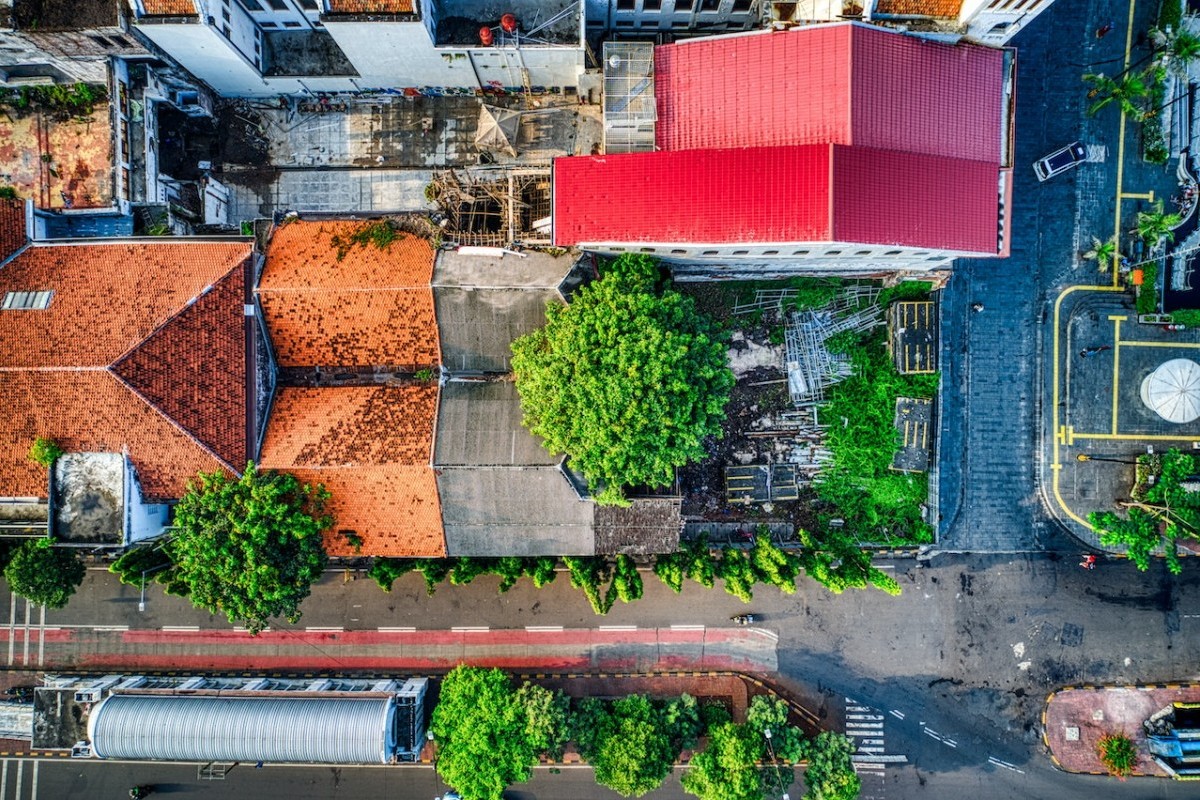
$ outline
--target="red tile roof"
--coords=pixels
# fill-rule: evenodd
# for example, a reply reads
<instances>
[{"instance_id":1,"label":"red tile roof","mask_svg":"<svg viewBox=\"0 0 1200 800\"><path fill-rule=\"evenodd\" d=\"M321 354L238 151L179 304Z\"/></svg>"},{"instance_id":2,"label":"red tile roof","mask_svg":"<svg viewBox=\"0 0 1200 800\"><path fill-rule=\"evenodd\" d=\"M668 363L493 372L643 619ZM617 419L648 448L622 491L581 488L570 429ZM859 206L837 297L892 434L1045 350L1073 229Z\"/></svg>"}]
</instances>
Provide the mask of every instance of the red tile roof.
<instances>
[{"instance_id":1,"label":"red tile roof","mask_svg":"<svg viewBox=\"0 0 1200 800\"><path fill-rule=\"evenodd\" d=\"M557 159L554 163L554 234L557 245L626 241L720 243L802 241L826 241L830 239L830 149L828 145L643 153Z\"/></svg>"},{"instance_id":2,"label":"red tile roof","mask_svg":"<svg viewBox=\"0 0 1200 800\"><path fill-rule=\"evenodd\" d=\"M326 537L326 550L334 555L415 556L440 556L445 554L440 505L431 461L438 388L431 386L356 386L317 388L281 388L276 396L260 459L263 467L285 470L306 481L323 483L332 494L329 509L337 521ZM361 540L361 548L355 552L344 533L352 530Z\"/></svg>"},{"instance_id":3,"label":"red tile roof","mask_svg":"<svg viewBox=\"0 0 1200 800\"><path fill-rule=\"evenodd\" d=\"M0 263L25 245L27 241L26 232L25 201L18 199L0 199Z\"/></svg>"},{"instance_id":4,"label":"red tile roof","mask_svg":"<svg viewBox=\"0 0 1200 800\"><path fill-rule=\"evenodd\" d=\"M999 242L999 169L995 164L863 148L834 147L833 170L833 240L844 242L893 245L996 254Z\"/></svg>"},{"instance_id":5,"label":"red tile roof","mask_svg":"<svg viewBox=\"0 0 1200 800\"><path fill-rule=\"evenodd\" d=\"M339 262L334 237L344 240L369 223L349 221L295 222L277 228L267 251L267 262L258 290L271 339L279 363L284 366L310 367L392 366L414 368L437 365L439 348L431 282L434 253L428 241L402 233L384 250L371 245L353 245Z\"/></svg>"},{"instance_id":6,"label":"red tile roof","mask_svg":"<svg viewBox=\"0 0 1200 800\"><path fill-rule=\"evenodd\" d=\"M962 0L877 0L874 11L879 14L924 16L938 18L957 18L963 5Z\"/></svg>"},{"instance_id":7,"label":"red tile roof","mask_svg":"<svg viewBox=\"0 0 1200 800\"><path fill-rule=\"evenodd\" d=\"M412 14L414 9L414 0L328 0L328 7L329 13L338 14L363 14L376 13L399 14Z\"/></svg>"},{"instance_id":8,"label":"red tile roof","mask_svg":"<svg viewBox=\"0 0 1200 800\"><path fill-rule=\"evenodd\" d=\"M195 16L197 12L194 0L140 0L146 16Z\"/></svg>"},{"instance_id":9,"label":"red tile roof","mask_svg":"<svg viewBox=\"0 0 1200 800\"><path fill-rule=\"evenodd\" d=\"M1001 50L963 43L951 46L857 23L799 27L786 31L692 40L659 47L655 51L655 90L658 109L656 140L661 149L747 147L828 142L1000 163L1004 56Z\"/></svg>"},{"instance_id":10,"label":"red tile roof","mask_svg":"<svg viewBox=\"0 0 1200 800\"><path fill-rule=\"evenodd\" d=\"M0 269L0 291L52 290L54 294L46 310L0 311L0 407L16 410L0 419L0 494L45 497L46 472L25 460L31 443L38 435L53 438L68 451L129 453L146 496L154 501L177 499L194 473L241 465L247 454L242 273L252 250L250 243L138 243L32 246Z\"/></svg>"},{"instance_id":11,"label":"red tile roof","mask_svg":"<svg viewBox=\"0 0 1200 800\"><path fill-rule=\"evenodd\" d=\"M998 237L998 167L992 164L864 148L823 145L644 153L555 160L554 230L556 245L632 242L709 244L833 242L900 245L984 253L996 252Z\"/></svg>"}]
</instances>

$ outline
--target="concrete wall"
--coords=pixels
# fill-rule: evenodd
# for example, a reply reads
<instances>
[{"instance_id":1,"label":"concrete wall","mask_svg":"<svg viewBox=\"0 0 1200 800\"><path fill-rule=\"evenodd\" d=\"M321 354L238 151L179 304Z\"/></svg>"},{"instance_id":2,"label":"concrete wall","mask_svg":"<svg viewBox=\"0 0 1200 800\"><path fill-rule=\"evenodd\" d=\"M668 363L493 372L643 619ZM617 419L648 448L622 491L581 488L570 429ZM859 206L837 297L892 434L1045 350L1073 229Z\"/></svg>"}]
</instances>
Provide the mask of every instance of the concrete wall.
<instances>
[{"instance_id":1,"label":"concrete wall","mask_svg":"<svg viewBox=\"0 0 1200 800\"><path fill-rule=\"evenodd\" d=\"M268 96L279 93L270 87L255 68L229 44L218 30L199 23L156 23L138 25L137 30L180 63L186 69L222 96Z\"/></svg>"}]
</instances>

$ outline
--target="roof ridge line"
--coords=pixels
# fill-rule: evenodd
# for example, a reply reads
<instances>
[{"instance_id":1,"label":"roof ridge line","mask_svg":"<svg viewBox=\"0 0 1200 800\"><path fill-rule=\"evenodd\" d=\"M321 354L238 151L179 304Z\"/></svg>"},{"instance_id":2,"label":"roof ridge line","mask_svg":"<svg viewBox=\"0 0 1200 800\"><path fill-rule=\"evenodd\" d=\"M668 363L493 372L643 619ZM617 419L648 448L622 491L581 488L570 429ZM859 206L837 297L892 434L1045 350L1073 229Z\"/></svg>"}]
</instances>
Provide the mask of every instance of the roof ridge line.
<instances>
[{"instance_id":1,"label":"roof ridge line","mask_svg":"<svg viewBox=\"0 0 1200 800\"><path fill-rule=\"evenodd\" d=\"M235 467L218 454L206 443L183 426L175 419L164 411L156 404L152 402L128 381L123 378L113 367L108 367L103 369L106 372L127 389L152 410L180 431L194 443L211 456L220 464L226 467L236 474L241 472L240 468Z\"/></svg>"}]
</instances>

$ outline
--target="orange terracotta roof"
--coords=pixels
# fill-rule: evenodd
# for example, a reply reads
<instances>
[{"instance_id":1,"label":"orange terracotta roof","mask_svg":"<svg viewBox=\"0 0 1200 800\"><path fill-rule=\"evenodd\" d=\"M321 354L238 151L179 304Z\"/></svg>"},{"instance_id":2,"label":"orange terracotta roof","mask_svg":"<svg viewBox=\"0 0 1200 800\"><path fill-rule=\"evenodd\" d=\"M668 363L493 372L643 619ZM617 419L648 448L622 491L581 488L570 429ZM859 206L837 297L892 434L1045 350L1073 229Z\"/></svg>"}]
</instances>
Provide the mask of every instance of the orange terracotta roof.
<instances>
[{"instance_id":1,"label":"orange terracotta roof","mask_svg":"<svg viewBox=\"0 0 1200 800\"><path fill-rule=\"evenodd\" d=\"M162 326L144 342L113 366L114 371L145 399L175 421L211 449L227 463L240 469L248 459L246 420L247 399L246 395L245 270L236 268L210 290Z\"/></svg>"},{"instance_id":2,"label":"orange terracotta roof","mask_svg":"<svg viewBox=\"0 0 1200 800\"><path fill-rule=\"evenodd\" d=\"M18 199L0 199L0 261L4 260L27 243L26 232L25 201Z\"/></svg>"},{"instance_id":3,"label":"orange terracotta roof","mask_svg":"<svg viewBox=\"0 0 1200 800\"><path fill-rule=\"evenodd\" d=\"M198 14L193 0L140 0L145 16L192 16Z\"/></svg>"},{"instance_id":4,"label":"orange terracotta roof","mask_svg":"<svg viewBox=\"0 0 1200 800\"><path fill-rule=\"evenodd\" d=\"M875 12L882 14L911 15L938 18L958 18L962 5L962 0L878 0L875 6Z\"/></svg>"},{"instance_id":5,"label":"orange terracotta roof","mask_svg":"<svg viewBox=\"0 0 1200 800\"><path fill-rule=\"evenodd\" d=\"M245 377L244 266L252 251L250 243L122 243L95 245L34 245L0 268L0 296L9 291L54 291L46 310L0 310L0 408L18 410L0 418L0 494L45 497L46 472L26 462L29 446L38 435L53 438L69 452L129 452L146 497L153 500L177 499L194 473L241 465L247 454Z\"/></svg>"},{"instance_id":6,"label":"orange terracotta roof","mask_svg":"<svg viewBox=\"0 0 1200 800\"><path fill-rule=\"evenodd\" d=\"M26 460L33 439L42 436L53 438L67 452L128 452L137 473L144 497L161 502L182 497L188 480L198 472L222 469L222 463L164 415L136 395L107 369L20 371L5 372L0 379L0 407L7 409L0 427L0 493L11 496L47 497L47 470Z\"/></svg>"},{"instance_id":7,"label":"orange terracotta roof","mask_svg":"<svg viewBox=\"0 0 1200 800\"><path fill-rule=\"evenodd\" d=\"M342 14L380 13L401 14L413 14L413 0L328 0L329 13Z\"/></svg>"},{"instance_id":8,"label":"orange terracotta roof","mask_svg":"<svg viewBox=\"0 0 1200 800\"><path fill-rule=\"evenodd\" d=\"M438 364L439 347L431 286L434 253L428 241L402 233L385 250L371 245L353 245L338 262L335 236L344 240L369 223L350 221L296 222L280 226L273 234L258 291L277 361L283 366L310 367L394 366L415 369Z\"/></svg>"},{"instance_id":9,"label":"orange terracotta roof","mask_svg":"<svg viewBox=\"0 0 1200 800\"><path fill-rule=\"evenodd\" d=\"M181 241L172 243L125 242L108 244L31 246L0 271L0 291L54 290L55 294L46 311L0 313L0 340L8 345L0 350L0 368L23 367L27 368L109 366L138 345L167 320L250 256L250 243Z\"/></svg>"},{"instance_id":10,"label":"orange terracotta roof","mask_svg":"<svg viewBox=\"0 0 1200 800\"><path fill-rule=\"evenodd\" d=\"M332 494L329 509L336 523L326 537L326 549L332 555L409 556L440 556L445 554L440 505L431 461L437 390L435 386L350 386L319 388L281 388L275 398L260 459L262 467L287 471L307 482L323 483ZM343 531L351 531L363 541L357 552L352 548Z\"/></svg>"}]
</instances>

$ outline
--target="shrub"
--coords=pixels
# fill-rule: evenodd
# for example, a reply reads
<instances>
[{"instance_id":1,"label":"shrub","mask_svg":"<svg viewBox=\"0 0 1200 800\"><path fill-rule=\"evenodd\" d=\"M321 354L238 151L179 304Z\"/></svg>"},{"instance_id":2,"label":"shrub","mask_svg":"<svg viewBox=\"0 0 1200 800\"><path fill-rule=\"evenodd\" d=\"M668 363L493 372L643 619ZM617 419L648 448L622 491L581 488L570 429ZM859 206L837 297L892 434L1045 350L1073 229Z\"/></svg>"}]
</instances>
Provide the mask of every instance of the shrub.
<instances>
[{"instance_id":1,"label":"shrub","mask_svg":"<svg viewBox=\"0 0 1200 800\"><path fill-rule=\"evenodd\" d=\"M28 454L28 459L49 469L65 452L53 439L38 437L33 443Z\"/></svg>"},{"instance_id":2,"label":"shrub","mask_svg":"<svg viewBox=\"0 0 1200 800\"><path fill-rule=\"evenodd\" d=\"M1137 750L1132 740L1124 734L1107 734L1097 742L1097 752L1101 761L1113 776L1123 779L1131 774L1137 763Z\"/></svg>"}]
</instances>

